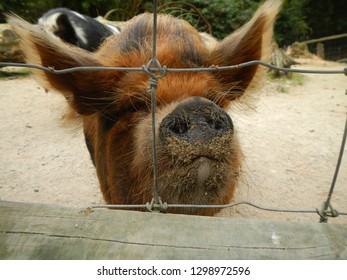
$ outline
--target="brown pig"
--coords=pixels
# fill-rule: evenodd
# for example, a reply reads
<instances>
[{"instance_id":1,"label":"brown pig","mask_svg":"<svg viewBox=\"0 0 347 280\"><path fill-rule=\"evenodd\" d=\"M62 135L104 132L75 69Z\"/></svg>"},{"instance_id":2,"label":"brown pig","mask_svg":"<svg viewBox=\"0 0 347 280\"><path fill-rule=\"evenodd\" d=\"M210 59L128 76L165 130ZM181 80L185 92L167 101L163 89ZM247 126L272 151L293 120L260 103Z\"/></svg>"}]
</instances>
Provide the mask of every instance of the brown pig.
<instances>
[{"instance_id":1,"label":"brown pig","mask_svg":"<svg viewBox=\"0 0 347 280\"><path fill-rule=\"evenodd\" d=\"M162 200L170 204L226 204L231 201L237 184L242 162L241 151L233 121L226 111L231 103L248 94L248 90L258 81L261 67L255 65L226 71L202 72L168 72L158 82L155 98L156 108L156 132L158 172L158 192ZM44 87L58 91L65 96L76 117L82 118L86 143L96 170L105 201L110 204L144 204L152 200L153 178L151 107L151 96L147 92L149 77L145 72L115 71L78 71L57 75L49 72L35 71ZM281 5L280 0L267 0L247 24L221 41L214 41L210 44L188 22L166 15L158 15L156 56L160 64L172 68L223 66L233 65L255 60L267 59L271 46L274 21ZM152 56L153 15L145 13L135 17L124 25L120 34L108 37L96 52L90 52L55 40L44 31L14 16L9 16L8 20L22 40L22 47L28 62L56 69L62 69L81 66L140 67L147 64ZM170 208L167 212L202 215L214 215L219 209Z\"/></svg>"}]
</instances>

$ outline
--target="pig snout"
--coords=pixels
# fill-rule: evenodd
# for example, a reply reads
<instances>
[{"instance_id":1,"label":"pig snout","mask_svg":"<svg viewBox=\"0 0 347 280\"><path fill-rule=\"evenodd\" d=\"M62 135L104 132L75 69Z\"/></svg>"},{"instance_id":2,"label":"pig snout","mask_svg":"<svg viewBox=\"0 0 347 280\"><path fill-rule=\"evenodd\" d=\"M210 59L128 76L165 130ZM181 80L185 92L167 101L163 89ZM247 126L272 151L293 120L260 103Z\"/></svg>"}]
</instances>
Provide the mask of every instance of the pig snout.
<instances>
[{"instance_id":1,"label":"pig snout","mask_svg":"<svg viewBox=\"0 0 347 280\"><path fill-rule=\"evenodd\" d=\"M223 136L224 134L233 132L233 123L229 115L221 108L211 101L207 99L199 97L193 97L181 102L174 110L163 119L159 128L160 141L164 141L168 138L176 138L190 143L191 144L206 144L215 138Z\"/></svg>"},{"instance_id":2,"label":"pig snout","mask_svg":"<svg viewBox=\"0 0 347 280\"><path fill-rule=\"evenodd\" d=\"M202 204L226 204L230 199L234 191L240 169L240 156L238 143L231 118L224 110L208 99L197 97L192 97L177 104L175 108L163 118L160 124L158 133L159 145L157 152L158 156L159 192L162 197L171 203ZM183 213L209 215L219 211L214 209L212 210L187 210Z\"/></svg>"}]
</instances>

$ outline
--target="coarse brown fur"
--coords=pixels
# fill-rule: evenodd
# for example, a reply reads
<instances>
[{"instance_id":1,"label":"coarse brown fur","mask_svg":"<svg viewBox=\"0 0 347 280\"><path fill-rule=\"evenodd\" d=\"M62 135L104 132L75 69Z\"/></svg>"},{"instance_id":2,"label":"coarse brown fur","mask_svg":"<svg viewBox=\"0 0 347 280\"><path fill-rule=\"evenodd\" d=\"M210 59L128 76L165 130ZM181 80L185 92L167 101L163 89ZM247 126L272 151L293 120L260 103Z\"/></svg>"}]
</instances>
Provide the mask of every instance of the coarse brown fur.
<instances>
[{"instance_id":1,"label":"coarse brown fur","mask_svg":"<svg viewBox=\"0 0 347 280\"><path fill-rule=\"evenodd\" d=\"M102 192L107 203L116 204L142 204L150 201L152 196L153 174L151 124L150 107L150 96L147 92L149 76L144 72L108 71L81 71L58 75L40 71L36 71L39 80L46 88L55 89L63 94L71 107L82 119L87 145L95 165ZM193 143L174 137L164 137L158 143L158 180L159 194L167 203L206 204L227 204L232 199L241 167L241 154L235 130L230 128L227 133L207 141ZM187 22L165 15L158 15L157 42L157 58L161 65L176 68L223 66L237 64L253 60L266 59L271 46L273 24L281 4L281 0L268 0L259 9L251 20L243 27L220 42L213 41L211 45ZM152 47L152 14L142 14L127 22L123 28L121 34L109 37L96 53L91 53L50 38L45 32L14 16L9 16L8 20L22 39L22 46L28 62L58 69L81 66L140 67L147 64L151 57ZM156 92L156 116L157 138L159 139L159 128L164 118L174 112L184 102L191 102L193 96L198 96L203 104L210 104L206 100L212 101L215 105L208 106L226 110L231 102L241 97L259 81L260 66L249 67L226 71L210 72L168 73L159 80ZM204 215L213 215L220 210L214 209L173 209L169 212Z\"/></svg>"}]
</instances>

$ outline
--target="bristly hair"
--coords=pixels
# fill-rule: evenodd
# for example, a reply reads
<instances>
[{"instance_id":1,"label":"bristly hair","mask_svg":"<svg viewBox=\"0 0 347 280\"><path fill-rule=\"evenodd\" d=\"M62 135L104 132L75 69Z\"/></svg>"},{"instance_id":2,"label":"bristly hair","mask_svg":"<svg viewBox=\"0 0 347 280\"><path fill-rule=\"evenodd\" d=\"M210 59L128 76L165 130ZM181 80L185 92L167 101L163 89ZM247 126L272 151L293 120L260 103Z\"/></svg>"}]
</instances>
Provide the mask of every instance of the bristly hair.
<instances>
[{"instance_id":1,"label":"bristly hair","mask_svg":"<svg viewBox=\"0 0 347 280\"><path fill-rule=\"evenodd\" d=\"M281 4L281 0L268 0L258 10L252 19L244 26L221 41L213 43L210 48L199 32L187 22L168 15L158 15L157 36L157 58L160 63L170 68L181 68L235 65L252 60L262 60L266 57L271 46L273 24ZM146 13L134 18L126 23L120 34L108 38L96 53L91 53L77 47L69 46L48 36L46 32L14 16L9 16L8 20L22 40L21 45L29 63L39 64L57 69L85 66L140 67L148 63L152 55L153 15ZM142 100L139 94L144 92L148 84L148 78L145 73L139 73L123 71L90 71L74 72L58 75L40 71L35 71L41 79L41 84L46 88L60 91L67 99L76 112L85 116L108 109L116 98L118 108L113 109L138 108L138 104L132 105L137 100ZM157 97L164 102L186 97L190 95L200 95L212 100L219 101L218 105L225 108L229 102L250 94L243 94L261 81L259 77L262 67L255 65L245 68L240 68L227 71L219 71L206 74L201 80L202 74L192 73L181 75L170 74L170 78L175 86L182 88L184 76L189 88L185 88L186 96L173 95L169 83L166 87L158 86L158 90L166 91L166 99L161 95ZM207 79L211 88L216 88L218 96L205 95L207 86L203 87L202 81L207 85ZM166 79L159 80L162 86ZM120 89L127 94L118 94Z\"/></svg>"},{"instance_id":2,"label":"bristly hair","mask_svg":"<svg viewBox=\"0 0 347 280\"><path fill-rule=\"evenodd\" d=\"M207 52L203 39L200 35L190 24L183 20L175 18L169 15L159 14L157 28L157 57L161 64L170 67L208 67ZM100 58L109 53L112 47L115 53L114 47L118 49L119 57L123 63L127 61L132 63L126 63L133 67L145 64L150 60L152 53L153 27L153 14L145 13L135 17L126 23L120 35L114 36L107 41L101 51Z\"/></svg>"}]
</instances>

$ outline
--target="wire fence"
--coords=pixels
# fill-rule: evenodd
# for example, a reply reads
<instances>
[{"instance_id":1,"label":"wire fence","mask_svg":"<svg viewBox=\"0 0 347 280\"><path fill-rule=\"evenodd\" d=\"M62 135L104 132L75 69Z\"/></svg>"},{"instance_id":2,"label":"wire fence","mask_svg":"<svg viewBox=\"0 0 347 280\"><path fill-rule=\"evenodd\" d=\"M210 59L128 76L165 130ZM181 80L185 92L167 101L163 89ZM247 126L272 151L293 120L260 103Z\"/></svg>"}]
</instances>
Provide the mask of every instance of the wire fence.
<instances>
[{"instance_id":1,"label":"wire fence","mask_svg":"<svg viewBox=\"0 0 347 280\"><path fill-rule=\"evenodd\" d=\"M268 63L258 60L251 61L235 65L225 66L220 67L213 65L207 68L169 68L165 66L161 66L159 61L156 58L157 11L158 4L157 0L153 0L154 11L153 14L153 41L152 56L148 64L141 67L99 67L95 66L81 67L75 67L57 70L51 67L45 67L34 64L29 64L5 62L0 62L0 67L4 67L9 66L35 69L59 75L79 71L127 71L144 72L148 74L149 78L149 83L148 92L151 96L152 131L153 145L153 194L152 201L145 204L127 205L123 204L117 205L112 204L104 205L91 206L91 208L128 209L146 209L151 212L164 212L170 208L215 208L222 209L235 207L241 205L247 205L265 211L288 213L318 214L320 218L320 222L327 222L329 217L337 217L341 215L347 216L347 212L340 212L333 208L331 202L345 149L347 134L347 117L338 158L334 174L326 201L323 202L323 208L311 210L307 209L287 209L271 208L258 205L248 201L244 201L222 205L206 205L184 204L170 204L162 201L158 193L157 174L156 136L155 117L156 108L155 107L155 92L158 85L158 81L168 73L173 72L204 72L223 71L237 69L247 67L254 65L261 65L270 69L286 72L290 72L312 74L326 74L343 75L347 76L347 67L340 70L325 70L295 69L278 67Z\"/></svg>"}]
</instances>

